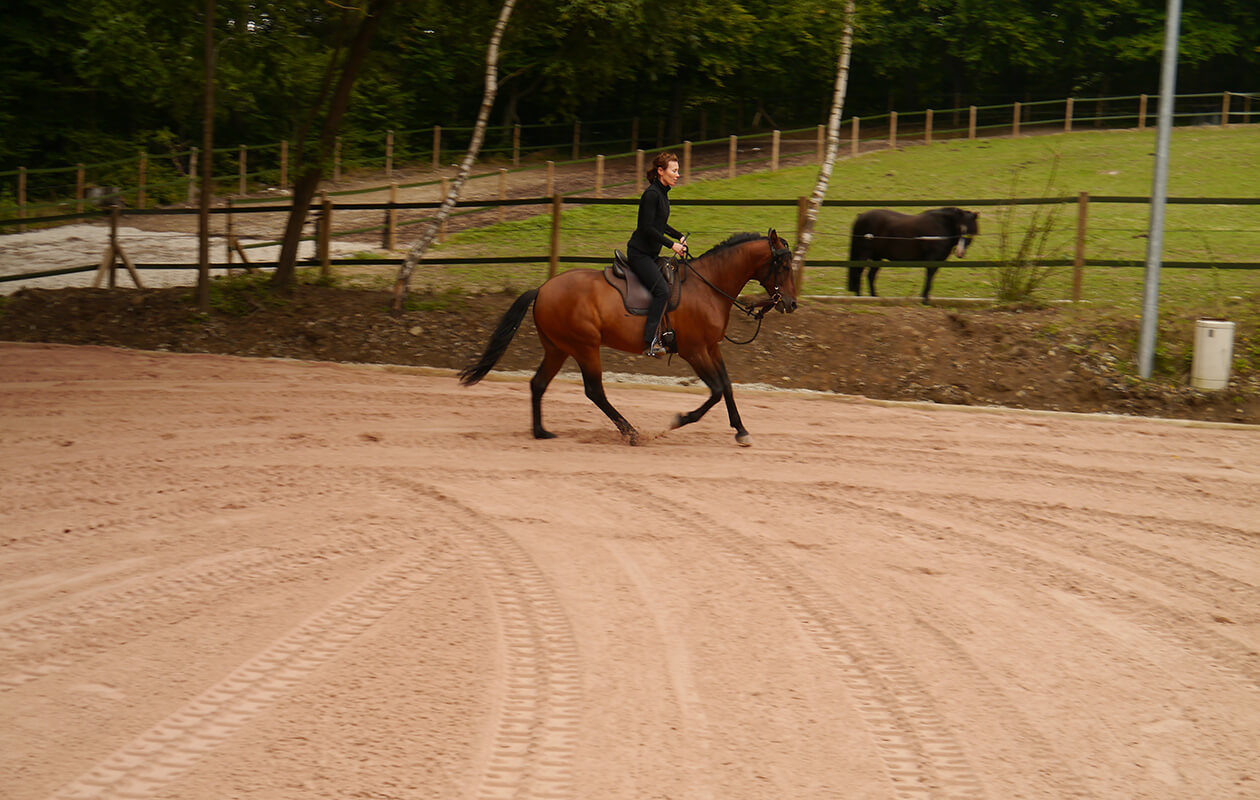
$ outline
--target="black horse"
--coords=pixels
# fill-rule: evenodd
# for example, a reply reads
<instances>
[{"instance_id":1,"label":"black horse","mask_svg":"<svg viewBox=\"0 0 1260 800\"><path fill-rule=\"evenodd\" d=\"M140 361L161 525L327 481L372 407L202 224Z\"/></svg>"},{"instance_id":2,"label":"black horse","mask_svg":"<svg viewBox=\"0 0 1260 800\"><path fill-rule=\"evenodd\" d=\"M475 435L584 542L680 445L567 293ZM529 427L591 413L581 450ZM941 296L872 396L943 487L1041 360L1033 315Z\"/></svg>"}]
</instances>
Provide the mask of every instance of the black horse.
<instances>
[{"instance_id":1,"label":"black horse","mask_svg":"<svg viewBox=\"0 0 1260 800\"><path fill-rule=\"evenodd\" d=\"M951 250L961 259L978 229L978 213L952 207L945 207L911 215L885 209L875 209L864 212L855 219L851 235L850 261L945 261ZM849 266L848 290L860 296L863 266ZM922 295L923 303L927 304L932 283L938 267L928 267ZM875 279L880 267L873 264L866 269L870 296L876 296Z\"/></svg>"}]
</instances>

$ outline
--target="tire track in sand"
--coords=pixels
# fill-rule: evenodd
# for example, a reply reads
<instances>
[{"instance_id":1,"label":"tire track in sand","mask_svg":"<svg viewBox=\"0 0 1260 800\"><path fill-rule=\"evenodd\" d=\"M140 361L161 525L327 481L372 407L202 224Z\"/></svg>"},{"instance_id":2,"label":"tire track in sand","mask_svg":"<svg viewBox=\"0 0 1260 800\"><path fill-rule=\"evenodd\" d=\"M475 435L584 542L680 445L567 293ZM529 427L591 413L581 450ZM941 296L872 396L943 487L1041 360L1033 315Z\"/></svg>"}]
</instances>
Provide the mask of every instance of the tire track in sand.
<instances>
[{"instance_id":1,"label":"tire track in sand","mask_svg":"<svg viewBox=\"0 0 1260 800\"><path fill-rule=\"evenodd\" d=\"M479 800L504 800L508 798L573 798L573 765L581 714L581 683L577 648L572 629L549 580L519 543L481 512L427 484L398 478L396 474L380 473L381 484L398 487L414 501L416 494L424 497L424 505L441 507L443 520L430 519L431 524L451 526L447 537L457 542L485 582L499 617L504 682L497 697L497 718L482 768L475 797Z\"/></svg>"},{"instance_id":2,"label":"tire track in sand","mask_svg":"<svg viewBox=\"0 0 1260 800\"><path fill-rule=\"evenodd\" d=\"M805 632L830 659L853 701L853 706L870 731L874 748L883 762L895 796L901 800L923 800L927 798L984 798L984 789L961 748L929 696L898 656L884 645L872 631L802 570L745 534L709 519L702 509L673 497L667 498L649 490L641 490L637 502L646 513L670 506L682 512L672 516L672 524L690 527L698 536L717 543L731 558L780 599ZM706 519L705 525L694 524L693 519Z\"/></svg>"},{"instance_id":3,"label":"tire track in sand","mask_svg":"<svg viewBox=\"0 0 1260 800\"><path fill-rule=\"evenodd\" d=\"M141 585L104 594L89 593L78 602L66 603L55 609L32 612L0 627L0 657L11 663L0 675L0 693L58 672L107 652L116 642L116 637L99 635L90 641L75 636L86 630L100 631L105 624L125 625L133 619L151 623L154 614L187 601L242 585L281 580L287 575L351 557L380 552L412 542L407 535L399 531L366 531L346 529L336 532L337 545L306 551L279 552L255 549L225 555L190 568L180 567L170 573L153 576ZM55 655L49 656L25 654L55 644Z\"/></svg>"},{"instance_id":4,"label":"tire track in sand","mask_svg":"<svg viewBox=\"0 0 1260 800\"><path fill-rule=\"evenodd\" d=\"M456 561L456 556L447 552L435 557L428 551L404 557L276 642L215 685L54 793L54 800L102 800L149 797L193 768L195 764L282 698L320 666L337 656L343 649Z\"/></svg>"}]
</instances>

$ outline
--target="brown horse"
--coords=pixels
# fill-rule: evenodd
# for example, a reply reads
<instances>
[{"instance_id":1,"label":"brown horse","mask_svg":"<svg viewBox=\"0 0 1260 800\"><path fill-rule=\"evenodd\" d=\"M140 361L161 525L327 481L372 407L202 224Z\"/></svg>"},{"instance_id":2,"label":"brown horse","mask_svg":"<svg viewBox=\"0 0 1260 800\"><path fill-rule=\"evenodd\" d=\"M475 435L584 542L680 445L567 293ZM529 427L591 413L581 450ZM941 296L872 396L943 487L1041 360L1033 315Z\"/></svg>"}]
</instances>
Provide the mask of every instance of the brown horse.
<instances>
[{"instance_id":1,"label":"brown horse","mask_svg":"<svg viewBox=\"0 0 1260 800\"><path fill-rule=\"evenodd\" d=\"M551 381L571 355L582 373L586 396L611 419L628 443L638 444L638 431L609 403L602 385L601 345L636 354L642 350L643 319L628 314L619 293L606 282L600 270L578 269L562 273L520 296L502 318L480 359L460 372L461 384L474 385L489 372L508 347L531 303L536 327L545 355L530 383L534 438L554 438L542 425L541 399ZM796 310L795 286L789 246L772 228L767 235L735 234L700 257L686 262L688 280L677 308L670 312L676 349L711 391L707 400L690 413L675 415L671 429L695 422L724 397L737 443L746 447L752 443L736 407L730 381L719 347L738 296L749 280L756 279L771 296L758 304L760 315L772 308L788 313Z\"/></svg>"}]
</instances>

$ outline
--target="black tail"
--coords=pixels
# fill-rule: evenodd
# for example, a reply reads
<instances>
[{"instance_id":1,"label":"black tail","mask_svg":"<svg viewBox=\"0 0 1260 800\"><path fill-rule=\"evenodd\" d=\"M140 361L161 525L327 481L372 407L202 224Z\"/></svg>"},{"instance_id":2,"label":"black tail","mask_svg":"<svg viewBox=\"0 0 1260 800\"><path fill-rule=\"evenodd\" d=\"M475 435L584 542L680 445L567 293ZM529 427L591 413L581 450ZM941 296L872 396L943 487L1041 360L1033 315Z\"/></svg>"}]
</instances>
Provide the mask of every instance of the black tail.
<instances>
[{"instance_id":1,"label":"black tail","mask_svg":"<svg viewBox=\"0 0 1260 800\"><path fill-rule=\"evenodd\" d=\"M494 366L506 350L517 331L528 309L539 292L536 288L521 295L503 316L491 337L484 352L478 361L462 370L459 374L461 384L468 386L479 382Z\"/></svg>"}]
</instances>

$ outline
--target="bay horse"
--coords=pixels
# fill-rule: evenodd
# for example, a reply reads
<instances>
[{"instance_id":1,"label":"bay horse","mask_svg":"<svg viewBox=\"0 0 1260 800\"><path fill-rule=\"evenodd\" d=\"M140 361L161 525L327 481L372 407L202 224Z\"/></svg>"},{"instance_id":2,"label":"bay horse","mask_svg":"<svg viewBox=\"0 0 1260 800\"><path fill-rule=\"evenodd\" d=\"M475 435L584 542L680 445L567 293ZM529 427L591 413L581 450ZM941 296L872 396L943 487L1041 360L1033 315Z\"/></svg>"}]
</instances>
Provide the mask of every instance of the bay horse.
<instances>
[{"instance_id":1,"label":"bay horse","mask_svg":"<svg viewBox=\"0 0 1260 800\"><path fill-rule=\"evenodd\" d=\"M850 261L945 261L951 251L959 258L963 257L974 235L978 234L978 213L954 207L945 207L911 215L885 209L874 209L861 213L854 221L851 234ZM859 296L861 292L862 266L849 266L848 289ZM927 305L933 280L939 267L927 267L922 294L923 303ZM880 267L873 264L866 269L870 296L876 296L875 279Z\"/></svg>"},{"instance_id":2,"label":"bay horse","mask_svg":"<svg viewBox=\"0 0 1260 800\"><path fill-rule=\"evenodd\" d=\"M533 436L537 439L555 438L542 424L541 399L551 381L571 355L581 371L586 396L611 419L625 441L638 445L638 431L608 402L602 382L601 345L636 354L642 351L643 319L629 314L618 291L607 283L600 269L574 269L560 274L519 296L500 321L480 358L458 374L462 385L474 385L489 372L505 352L531 304L533 317L545 355L530 382ZM702 255L684 262L688 280L675 309L669 312L676 351L691 366L710 391L709 397L693 411L675 416L670 429L696 422L723 397L737 444L745 446L752 444L732 396L732 386L719 346L727 326L731 310L744 286L755 278L770 296L756 305L762 315L772 308L790 314L797 306L790 248L773 228L765 236L749 233L734 234Z\"/></svg>"}]
</instances>

